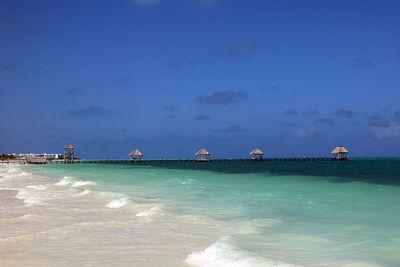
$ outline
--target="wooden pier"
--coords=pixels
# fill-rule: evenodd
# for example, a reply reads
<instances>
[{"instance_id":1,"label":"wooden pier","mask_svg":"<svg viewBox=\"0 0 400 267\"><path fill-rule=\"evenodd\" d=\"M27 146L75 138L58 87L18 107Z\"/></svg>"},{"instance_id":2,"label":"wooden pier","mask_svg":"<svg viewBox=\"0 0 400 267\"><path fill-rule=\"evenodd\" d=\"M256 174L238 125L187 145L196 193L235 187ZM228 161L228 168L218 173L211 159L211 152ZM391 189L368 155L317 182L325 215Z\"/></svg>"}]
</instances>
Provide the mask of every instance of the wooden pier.
<instances>
[{"instance_id":1,"label":"wooden pier","mask_svg":"<svg viewBox=\"0 0 400 267\"><path fill-rule=\"evenodd\" d=\"M331 161L333 158L325 157L319 157L313 158L264 158L261 160L253 161L249 158L227 159L211 159L208 161L200 162L195 159L153 159L137 161L133 161L120 159L106 159L84 160L75 160L65 164L135 164L142 165L158 163L183 163L196 162L199 164L206 164L210 162L260 162L293 161L313 162L318 161ZM50 161L47 163L58 164L64 164L64 161Z\"/></svg>"}]
</instances>

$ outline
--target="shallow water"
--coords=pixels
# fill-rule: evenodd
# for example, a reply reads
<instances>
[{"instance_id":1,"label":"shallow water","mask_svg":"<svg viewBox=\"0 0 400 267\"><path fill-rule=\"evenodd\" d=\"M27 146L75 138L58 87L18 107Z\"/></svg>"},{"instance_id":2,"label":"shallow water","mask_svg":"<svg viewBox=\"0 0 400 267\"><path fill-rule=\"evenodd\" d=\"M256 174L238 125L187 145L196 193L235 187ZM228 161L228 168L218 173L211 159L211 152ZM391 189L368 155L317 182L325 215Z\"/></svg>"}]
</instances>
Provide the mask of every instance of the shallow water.
<instances>
[{"instance_id":1,"label":"shallow water","mask_svg":"<svg viewBox=\"0 0 400 267\"><path fill-rule=\"evenodd\" d=\"M20 167L9 165L0 166L0 259L0 265L65 265L206 266L400 266L398 251L400 244L400 159L358 159L345 162L235 162L128 164L88 164L25 166Z\"/></svg>"}]
</instances>

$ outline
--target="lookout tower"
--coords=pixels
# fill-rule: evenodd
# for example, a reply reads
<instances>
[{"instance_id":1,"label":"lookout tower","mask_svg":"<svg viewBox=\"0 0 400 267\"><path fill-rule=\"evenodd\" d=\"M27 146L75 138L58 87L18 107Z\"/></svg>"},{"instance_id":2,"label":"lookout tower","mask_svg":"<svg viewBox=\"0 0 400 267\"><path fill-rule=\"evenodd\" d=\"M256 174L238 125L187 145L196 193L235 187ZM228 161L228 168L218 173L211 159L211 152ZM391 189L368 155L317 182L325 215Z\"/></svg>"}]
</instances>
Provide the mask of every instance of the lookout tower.
<instances>
[{"instance_id":1,"label":"lookout tower","mask_svg":"<svg viewBox=\"0 0 400 267\"><path fill-rule=\"evenodd\" d=\"M72 163L74 159L74 148L71 144L67 144L66 146L65 144L64 151L64 163Z\"/></svg>"}]
</instances>

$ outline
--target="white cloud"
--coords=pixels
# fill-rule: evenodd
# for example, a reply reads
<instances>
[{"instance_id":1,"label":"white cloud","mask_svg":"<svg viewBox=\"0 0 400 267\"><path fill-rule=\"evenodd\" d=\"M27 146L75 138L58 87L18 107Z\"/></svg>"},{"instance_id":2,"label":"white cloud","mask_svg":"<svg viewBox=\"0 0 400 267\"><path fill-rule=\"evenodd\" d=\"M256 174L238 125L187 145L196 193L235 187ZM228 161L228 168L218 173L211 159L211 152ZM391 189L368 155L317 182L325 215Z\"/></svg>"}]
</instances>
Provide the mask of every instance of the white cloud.
<instances>
[{"instance_id":1,"label":"white cloud","mask_svg":"<svg viewBox=\"0 0 400 267\"><path fill-rule=\"evenodd\" d=\"M316 126L312 125L307 126L302 128L300 128L290 132L289 135L292 137L299 139L303 139L313 137L316 132Z\"/></svg>"},{"instance_id":2,"label":"white cloud","mask_svg":"<svg viewBox=\"0 0 400 267\"><path fill-rule=\"evenodd\" d=\"M400 139L400 124L396 123L389 123L391 124L387 127L371 127L372 131L374 134L378 139L382 139L392 137L399 137Z\"/></svg>"}]
</instances>

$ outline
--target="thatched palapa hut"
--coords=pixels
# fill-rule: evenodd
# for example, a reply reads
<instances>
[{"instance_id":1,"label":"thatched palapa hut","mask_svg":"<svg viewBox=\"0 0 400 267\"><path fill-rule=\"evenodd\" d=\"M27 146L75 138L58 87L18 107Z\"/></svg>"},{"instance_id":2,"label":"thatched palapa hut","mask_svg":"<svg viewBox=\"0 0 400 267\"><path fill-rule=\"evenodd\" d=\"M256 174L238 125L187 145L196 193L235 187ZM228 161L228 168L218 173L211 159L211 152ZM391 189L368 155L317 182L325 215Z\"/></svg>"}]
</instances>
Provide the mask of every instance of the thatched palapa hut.
<instances>
[{"instance_id":1,"label":"thatched palapa hut","mask_svg":"<svg viewBox=\"0 0 400 267\"><path fill-rule=\"evenodd\" d=\"M331 152L332 158L332 160L348 160L348 156L349 152L347 149L342 146L338 146Z\"/></svg>"},{"instance_id":2,"label":"thatched palapa hut","mask_svg":"<svg viewBox=\"0 0 400 267\"><path fill-rule=\"evenodd\" d=\"M210 153L203 148L201 149L195 154L196 158L196 161L202 162L206 161L210 161Z\"/></svg>"},{"instance_id":3,"label":"thatched palapa hut","mask_svg":"<svg viewBox=\"0 0 400 267\"><path fill-rule=\"evenodd\" d=\"M264 153L260 150L257 148L256 148L250 152L251 158L251 160L260 161L264 160L263 159L263 157Z\"/></svg>"},{"instance_id":4,"label":"thatched palapa hut","mask_svg":"<svg viewBox=\"0 0 400 267\"><path fill-rule=\"evenodd\" d=\"M64 162L73 162L74 158L74 147L70 144L66 144L64 148Z\"/></svg>"},{"instance_id":5,"label":"thatched palapa hut","mask_svg":"<svg viewBox=\"0 0 400 267\"><path fill-rule=\"evenodd\" d=\"M137 149L133 151L127 156L129 156L129 160L132 161L136 162L137 161L142 161L143 154L138 150Z\"/></svg>"}]
</instances>

